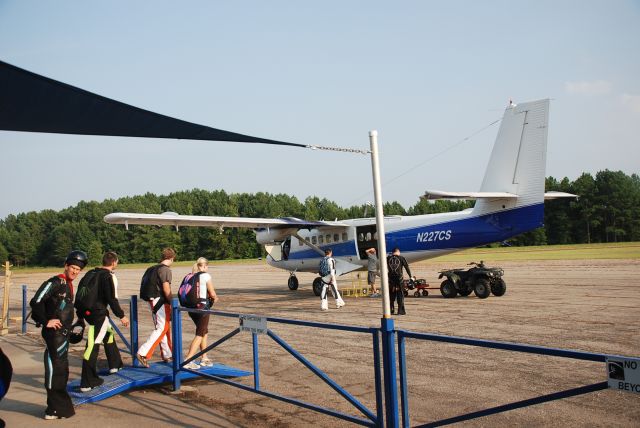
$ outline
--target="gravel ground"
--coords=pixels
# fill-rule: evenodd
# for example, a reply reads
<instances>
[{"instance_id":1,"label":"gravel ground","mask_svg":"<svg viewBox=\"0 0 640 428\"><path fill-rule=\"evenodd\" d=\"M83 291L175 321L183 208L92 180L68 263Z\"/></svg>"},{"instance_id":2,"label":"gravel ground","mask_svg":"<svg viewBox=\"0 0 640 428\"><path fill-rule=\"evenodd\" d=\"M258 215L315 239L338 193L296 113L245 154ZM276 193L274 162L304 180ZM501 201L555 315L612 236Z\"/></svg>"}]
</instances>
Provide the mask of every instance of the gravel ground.
<instances>
[{"instance_id":1,"label":"gravel ground","mask_svg":"<svg viewBox=\"0 0 640 428\"><path fill-rule=\"evenodd\" d=\"M443 299L435 288L427 298L406 298L407 315L395 319L397 329L638 357L640 353L640 260L634 260L551 261L502 262L508 291L503 297ZM411 426L606 380L605 364L409 339L406 344L410 416ZM171 393L168 386L131 391L96 404L79 406L75 418L55 423L63 426L100 420L100 426L321 426L348 426L348 422L219 383L201 380L185 382L179 394ZM295 293L286 289L287 274L258 261L246 264L213 264L210 270L221 300L215 310L368 327L380 327L382 299L346 296L346 307L321 312L319 299L311 291L312 274L299 274L300 288ZM270 321L268 327L370 409L375 409L371 335L295 326ZM463 426L640 426L640 395L606 390L464 422ZM32 426L42 423L45 395L42 386L42 346L32 325L28 336L17 335L18 326L12 326L12 334L0 338L0 344L11 357L17 369L10 392L0 405L2 417L10 426ZM357 416L362 414L267 336L260 336L260 388ZM221 345L209 354L217 362L252 371L251 335L242 333ZM27 275L13 274L12 315L19 315L20 299L19 284L28 284L29 297L52 272ZM437 270L460 266L435 260L412 265L412 272L438 288ZM136 292L143 269L119 269L121 302ZM210 344L232 331L239 324L236 318L213 317L210 323ZM141 340L149 333L151 324L147 309L141 304L139 308ZM71 378L79 376L81 346L71 351ZM190 343L194 329L189 317L183 316L184 348ZM340 289L351 288L359 280L353 275L340 278ZM173 287L186 272L187 267L175 267ZM252 387L253 378L243 378L241 382Z\"/></svg>"}]
</instances>

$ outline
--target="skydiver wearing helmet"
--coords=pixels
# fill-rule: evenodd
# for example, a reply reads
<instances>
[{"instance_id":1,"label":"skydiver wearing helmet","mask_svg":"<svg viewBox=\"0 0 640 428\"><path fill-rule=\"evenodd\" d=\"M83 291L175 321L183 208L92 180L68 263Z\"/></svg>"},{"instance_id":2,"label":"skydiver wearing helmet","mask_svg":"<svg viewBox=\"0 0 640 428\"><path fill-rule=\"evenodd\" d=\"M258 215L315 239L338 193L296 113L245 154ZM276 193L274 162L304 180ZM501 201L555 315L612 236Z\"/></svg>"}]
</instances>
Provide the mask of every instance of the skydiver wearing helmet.
<instances>
[{"instance_id":1,"label":"skydiver wearing helmet","mask_svg":"<svg viewBox=\"0 0 640 428\"><path fill-rule=\"evenodd\" d=\"M47 406L44 417L46 420L68 418L75 414L71 399L66 390L69 374L68 356L69 340L73 324L74 314L73 298L74 296L73 281L88 262L88 257L84 251L74 250L69 253L64 264L64 272L45 281L39 288L30 302L33 320L42 327L42 336L46 344L44 356L45 376L45 388L47 392Z\"/></svg>"}]
</instances>

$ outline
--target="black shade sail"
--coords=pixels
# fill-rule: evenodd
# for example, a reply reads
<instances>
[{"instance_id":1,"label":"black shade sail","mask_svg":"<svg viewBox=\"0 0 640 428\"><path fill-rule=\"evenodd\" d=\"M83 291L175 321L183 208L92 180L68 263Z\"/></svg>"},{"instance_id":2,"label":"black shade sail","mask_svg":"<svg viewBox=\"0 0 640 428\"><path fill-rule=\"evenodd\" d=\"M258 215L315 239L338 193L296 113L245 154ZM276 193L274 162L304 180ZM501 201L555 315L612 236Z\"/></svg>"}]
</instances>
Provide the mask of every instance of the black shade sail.
<instances>
[{"instance_id":1,"label":"black shade sail","mask_svg":"<svg viewBox=\"0 0 640 428\"><path fill-rule=\"evenodd\" d=\"M202 140L271 144L299 147L309 147L305 145L278 141L230 132L188 122L131 106L28 71L0 61L0 130L68 134L138 137Z\"/></svg>"}]
</instances>

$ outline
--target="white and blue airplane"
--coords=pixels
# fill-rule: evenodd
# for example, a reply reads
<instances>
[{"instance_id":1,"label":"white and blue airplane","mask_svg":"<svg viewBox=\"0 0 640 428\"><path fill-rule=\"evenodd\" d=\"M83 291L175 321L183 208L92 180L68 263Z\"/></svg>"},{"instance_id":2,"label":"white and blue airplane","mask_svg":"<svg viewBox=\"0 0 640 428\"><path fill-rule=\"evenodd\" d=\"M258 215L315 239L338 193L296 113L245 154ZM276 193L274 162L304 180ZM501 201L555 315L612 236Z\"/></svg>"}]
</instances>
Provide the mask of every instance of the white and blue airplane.
<instances>
[{"instance_id":1,"label":"white and blue airplane","mask_svg":"<svg viewBox=\"0 0 640 428\"><path fill-rule=\"evenodd\" d=\"M423 197L429 199L477 199L474 207L464 211L410 216L388 216L384 218L386 249L399 248L409 263L436 257L465 249L502 241L517 235L543 226L545 199L576 196L560 192L545 193L545 174L549 108L549 100L545 99L516 105L510 103L505 111L480 190L476 192L459 192L427 191ZM157 214L113 213L105 216L104 221L111 224L138 225L154 225L216 227L237 227L253 229L258 243L264 245L268 254L267 261L272 266L289 271L288 288L295 291L298 287L296 272L318 272L319 262L326 248L332 248L338 275L366 268L367 262L366 248L377 247L376 218L364 218L335 221L310 221L294 218L280 218L272 219L237 217L192 216L169 213ZM314 294L319 295L322 285L319 276L313 283Z\"/></svg>"}]
</instances>

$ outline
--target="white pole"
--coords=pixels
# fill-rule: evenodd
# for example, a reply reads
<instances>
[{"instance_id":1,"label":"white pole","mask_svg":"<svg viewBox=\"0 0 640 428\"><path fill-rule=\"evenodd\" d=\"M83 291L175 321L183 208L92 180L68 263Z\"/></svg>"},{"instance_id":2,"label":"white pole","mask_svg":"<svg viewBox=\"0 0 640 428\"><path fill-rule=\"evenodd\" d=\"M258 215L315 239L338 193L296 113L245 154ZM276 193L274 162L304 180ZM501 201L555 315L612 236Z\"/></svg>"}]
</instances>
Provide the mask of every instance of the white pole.
<instances>
[{"instance_id":1,"label":"white pole","mask_svg":"<svg viewBox=\"0 0 640 428\"><path fill-rule=\"evenodd\" d=\"M384 222L383 204L381 193L377 138L378 133L375 129L369 132L373 178L376 220L378 238L378 256L380 263L382 291L383 318L391 318L390 308L387 267L386 258L386 248Z\"/></svg>"}]
</instances>

